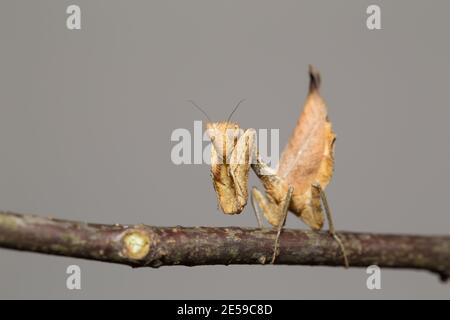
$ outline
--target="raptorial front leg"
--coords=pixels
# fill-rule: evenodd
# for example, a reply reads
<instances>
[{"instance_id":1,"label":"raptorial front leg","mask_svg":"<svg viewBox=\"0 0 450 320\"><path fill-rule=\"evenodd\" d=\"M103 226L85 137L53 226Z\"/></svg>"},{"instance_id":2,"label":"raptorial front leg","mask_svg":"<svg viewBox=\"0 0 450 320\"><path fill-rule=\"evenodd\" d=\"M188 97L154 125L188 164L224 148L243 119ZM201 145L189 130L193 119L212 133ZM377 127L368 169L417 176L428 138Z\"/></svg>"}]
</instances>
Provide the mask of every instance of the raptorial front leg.
<instances>
[{"instance_id":1,"label":"raptorial front leg","mask_svg":"<svg viewBox=\"0 0 450 320\"><path fill-rule=\"evenodd\" d=\"M335 239L339 246L342 252L344 260L345 267L349 269L349 264L348 257L346 252L345 247L335 230L334 223L330 208L327 199L326 195L324 191L319 183L314 183L312 186L318 191L320 198L322 204L327 217L330 235Z\"/></svg>"},{"instance_id":2,"label":"raptorial front leg","mask_svg":"<svg viewBox=\"0 0 450 320\"><path fill-rule=\"evenodd\" d=\"M255 153L255 143L256 131L253 129L247 129L239 138L233 148L230 155L230 168L229 172L235 184L236 188L237 198L244 200L243 205L246 204L248 192L247 189L248 177L248 173L250 169L251 163Z\"/></svg>"}]
</instances>

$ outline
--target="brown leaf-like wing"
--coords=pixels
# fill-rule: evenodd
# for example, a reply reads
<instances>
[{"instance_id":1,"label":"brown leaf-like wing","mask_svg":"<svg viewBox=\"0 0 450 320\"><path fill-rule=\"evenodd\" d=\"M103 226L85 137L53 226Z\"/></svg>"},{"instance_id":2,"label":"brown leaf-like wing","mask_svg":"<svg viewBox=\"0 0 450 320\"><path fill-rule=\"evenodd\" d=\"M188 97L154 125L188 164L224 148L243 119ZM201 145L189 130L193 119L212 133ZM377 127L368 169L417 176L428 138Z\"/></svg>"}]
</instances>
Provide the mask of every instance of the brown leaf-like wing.
<instances>
[{"instance_id":1,"label":"brown leaf-like wing","mask_svg":"<svg viewBox=\"0 0 450 320\"><path fill-rule=\"evenodd\" d=\"M296 194L303 194L309 191L313 183L319 182L323 189L326 187L332 176L334 165L333 149L335 138L331 123L328 119L326 104L319 93L320 81L320 76L317 70L310 66L309 70L310 78L310 84L309 93L304 106L304 109L297 122L297 124L281 156L278 169L278 174L287 181L289 185L293 186Z\"/></svg>"}]
</instances>

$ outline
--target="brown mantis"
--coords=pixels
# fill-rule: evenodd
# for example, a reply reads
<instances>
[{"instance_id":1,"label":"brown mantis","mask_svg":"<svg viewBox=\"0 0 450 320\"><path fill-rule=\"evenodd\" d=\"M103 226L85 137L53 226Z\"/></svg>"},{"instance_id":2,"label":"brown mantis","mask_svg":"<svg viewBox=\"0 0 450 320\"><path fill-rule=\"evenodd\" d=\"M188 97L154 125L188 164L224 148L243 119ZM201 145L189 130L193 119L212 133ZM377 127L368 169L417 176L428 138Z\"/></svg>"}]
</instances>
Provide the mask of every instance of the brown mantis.
<instances>
[{"instance_id":1,"label":"brown mantis","mask_svg":"<svg viewBox=\"0 0 450 320\"><path fill-rule=\"evenodd\" d=\"M319 93L320 83L320 75L311 65L309 69L310 80L309 93L302 113L282 155L276 171L262 161L256 147L256 131L252 129L242 130L239 125L229 121L232 115L242 101L236 106L226 122L213 122L209 120L207 127L212 144L211 149L211 170L213 182L219 205L225 214L239 214L247 204L248 194L247 188L250 166L261 181L266 192L266 196L254 186L252 190L252 205L256 215L259 227L263 227L261 219L260 209L268 222L277 229L272 264L275 260L279 249L279 238L289 210L295 214L313 230L322 230L324 223L323 205L329 224L329 231L339 245L343 254L345 266L349 265L344 246L335 231L333 221L324 191L332 176L334 165L334 143L336 138L329 120L325 103ZM198 108L209 118L204 111L194 104Z\"/></svg>"}]
</instances>

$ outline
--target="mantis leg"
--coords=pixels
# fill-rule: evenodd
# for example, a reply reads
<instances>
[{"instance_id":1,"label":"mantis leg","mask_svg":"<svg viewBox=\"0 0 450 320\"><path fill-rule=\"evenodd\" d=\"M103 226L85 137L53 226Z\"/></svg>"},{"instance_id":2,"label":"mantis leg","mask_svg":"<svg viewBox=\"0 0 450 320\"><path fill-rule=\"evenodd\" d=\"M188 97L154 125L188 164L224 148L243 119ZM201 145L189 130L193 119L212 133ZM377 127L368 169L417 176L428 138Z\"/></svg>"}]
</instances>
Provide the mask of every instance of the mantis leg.
<instances>
[{"instance_id":1,"label":"mantis leg","mask_svg":"<svg viewBox=\"0 0 450 320\"><path fill-rule=\"evenodd\" d=\"M260 224L260 217L258 207L262 209L264 216L268 221L272 225L277 227L277 233L274 246L274 250L271 262L273 264L278 254L279 246L279 239L286 220L287 215L293 191L293 187L289 187L288 191L285 198L282 202L278 204L273 201L271 197L267 197L263 194L255 187L252 190L252 203L255 209L258 221Z\"/></svg>"},{"instance_id":2,"label":"mantis leg","mask_svg":"<svg viewBox=\"0 0 450 320\"><path fill-rule=\"evenodd\" d=\"M282 230L285 224L287 216L289 209L289 205L292 197L293 191L293 187L289 187L287 194L284 200L284 203L282 209L282 214L283 218L281 223L278 226L277 235L275 241L273 257L272 256L271 264L273 264L278 254L279 246L279 240L281 233Z\"/></svg>"},{"instance_id":3,"label":"mantis leg","mask_svg":"<svg viewBox=\"0 0 450 320\"><path fill-rule=\"evenodd\" d=\"M255 139L256 133L254 129L247 129L239 138L236 144L232 150L231 155L229 166L229 172L236 187L236 191L238 199L242 201L245 206L247 199L247 192L248 172L250 168L254 152L255 144Z\"/></svg>"},{"instance_id":4,"label":"mantis leg","mask_svg":"<svg viewBox=\"0 0 450 320\"><path fill-rule=\"evenodd\" d=\"M261 193L254 186L251 195L251 201L253 209L254 212L257 220L258 226L261 229L265 228L264 227L262 222L261 215L257 201L254 194L255 194L255 192ZM262 196L264 195L260 194L261 197L264 197Z\"/></svg>"},{"instance_id":5,"label":"mantis leg","mask_svg":"<svg viewBox=\"0 0 450 320\"><path fill-rule=\"evenodd\" d=\"M349 263L345 248L341 240L337 234L335 230L334 224L330 208L327 199L326 195L324 191L319 183L316 183L312 185L315 188L319 191L321 201L325 211L327 217L329 228L329 232L330 234L335 240L338 244L342 252L344 260L345 267L347 268L349 267Z\"/></svg>"},{"instance_id":6,"label":"mantis leg","mask_svg":"<svg viewBox=\"0 0 450 320\"><path fill-rule=\"evenodd\" d=\"M261 210L265 218L272 226L277 227L282 223L282 208L280 207L281 203L277 204L270 196L268 197L265 195L255 187L253 187L252 192L252 201L256 209L257 215L259 214L258 206Z\"/></svg>"}]
</instances>

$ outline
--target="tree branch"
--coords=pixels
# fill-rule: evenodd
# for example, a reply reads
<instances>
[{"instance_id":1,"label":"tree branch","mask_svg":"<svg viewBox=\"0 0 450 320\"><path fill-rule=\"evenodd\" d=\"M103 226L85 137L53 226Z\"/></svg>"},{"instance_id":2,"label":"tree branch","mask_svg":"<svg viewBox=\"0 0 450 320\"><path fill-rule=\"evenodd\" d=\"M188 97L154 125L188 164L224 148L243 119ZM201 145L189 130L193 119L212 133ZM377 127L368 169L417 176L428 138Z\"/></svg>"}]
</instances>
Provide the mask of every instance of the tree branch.
<instances>
[{"instance_id":1,"label":"tree branch","mask_svg":"<svg viewBox=\"0 0 450 320\"><path fill-rule=\"evenodd\" d=\"M90 224L60 220L35 216L0 212L0 247L19 250L124 264L136 267L157 267L169 265L183 265L187 266L206 265L251 264L268 264L272 255L276 231L271 229L258 229L231 227L224 228L208 227L157 227L142 225L131 226ZM343 232L339 234L346 248L351 267L366 267L372 265L377 265L382 268L399 268L427 270L440 275L441 279L446 280L450 277L450 236L385 235ZM284 229L280 238L280 252L274 264L293 265L343 266L343 259L338 245L327 232L318 232Z\"/></svg>"}]
</instances>

